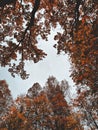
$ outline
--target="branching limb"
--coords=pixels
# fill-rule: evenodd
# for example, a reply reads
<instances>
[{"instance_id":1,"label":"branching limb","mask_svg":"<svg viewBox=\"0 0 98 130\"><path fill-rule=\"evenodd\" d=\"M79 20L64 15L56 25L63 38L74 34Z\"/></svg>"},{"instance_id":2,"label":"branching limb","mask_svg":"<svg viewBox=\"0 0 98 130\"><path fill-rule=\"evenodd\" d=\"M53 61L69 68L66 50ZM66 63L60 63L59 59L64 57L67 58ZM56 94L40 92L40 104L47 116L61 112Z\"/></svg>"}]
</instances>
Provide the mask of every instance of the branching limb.
<instances>
[{"instance_id":1,"label":"branching limb","mask_svg":"<svg viewBox=\"0 0 98 130\"><path fill-rule=\"evenodd\" d=\"M30 22L29 23L22 36L21 41L20 39L19 43L12 51L9 55L9 56L6 57L6 59L10 58L13 53L17 50L20 45L22 45L25 38L25 34L26 36L28 29L29 31L31 27L35 25L34 24L35 14L38 9L40 5L40 0L35 0L34 6L32 11L31 14Z\"/></svg>"},{"instance_id":2,"label":"branching limb","mask_svg":"<svg viewBox=\"0 0 98 130\"><path fill-rule=\"evenodd\" d=\"M75 25L76 29L78 26L80 13L79 12L79 8L81 4L82 0L76 0L75 13Z\"/></svg>"},{"instance_id":3,"label":"branching limb","mask_svg":"<svg viewBox=\"0 0 98 130\"><path fill-rule=\"evenodd\" d=\"M5 7L3 6L11 4L14 3L12 4L16 3L17 0L0 0L0 7Z\"/></svg>"}]
</instances>

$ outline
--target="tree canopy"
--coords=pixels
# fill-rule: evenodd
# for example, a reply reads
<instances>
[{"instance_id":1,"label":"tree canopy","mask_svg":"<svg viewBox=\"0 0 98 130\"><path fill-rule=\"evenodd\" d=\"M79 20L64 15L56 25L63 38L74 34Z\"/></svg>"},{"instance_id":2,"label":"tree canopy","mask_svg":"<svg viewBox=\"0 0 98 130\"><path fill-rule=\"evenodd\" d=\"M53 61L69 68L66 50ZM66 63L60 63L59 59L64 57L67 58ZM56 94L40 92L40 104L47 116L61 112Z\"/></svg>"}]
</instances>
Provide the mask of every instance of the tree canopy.
<instances>
[{"instance_id":1,"label":"tree canopy","mask_svg":"<svg viewBox=\"0 0 98 130\"><path fill-rule=\"evenodd\" d=\"M44 130L42 129L49 130L83 130L82 126L80 123L80 121L75 118L73 113L71 111L70 107L67 102L65 98L64 89L69 87L69 85L65 83L61 84L56 80L57 79L53 77L49 77L46 83L45 87L41 88L39 87L41 86L37 83L34 84L28 91L26 95L19 95L15 101L9 101L14 103L9 107L6 115L2 114L1 119L0 130L39 130ZM2 94L5 95L6 93ZM56 81L58 82L54 82L54 81Z\"/></svg>"},{"instance_id":2,"label":"tree canopy","mask_svg":"<svg viewBox=\"0 0 98 130\"><path fill-rule=\"evenodd\" d=\"M63 81L61 86L54 77L49 78L46 83L44 90L41 90L40 84L36 83L29 90L26 96L17 98L14 105L8 105L8 101L12 102L10 91L8 90L8 86L5 81L0 81L0 99L0 114L2 114L1 111L5 112L8 110L9 113L7 115L3 115L2 119L6 122L2 122L1 129L10 130L23 130L28 129L32 130L36 128L37 130L41 126L40 128L53 129L53 130L57 129L78 130L82 130L81 124L85 125L84 124L84 120L86 123L86 125L90 124L90 129L98 129L97 107L98 91L98 83L97 79L98 75L98 50L97 52L98 44L98 0L0 0L0 66L4 67L8 66L8 70L14 78L16 73L21 76L22 79L26 79L29 75L25 69L25 63L27 60L32 61L36 63L46 57L47 55L44 51L37 47L39 42L38 37L44 40L48 41L48 36L51 32L51 28L55 28L60 24L62 31L57 33L53 38L58 42L54 46L57 50L57 54L63 52L68 54L70 59L71 65L71 76L74 82L76 83L78 96L73 102L76 106L77 110L80 110L76 113L70 113L69 106L66 100L65 101L64 93L67 89ZM32 125L31 118L34 124L29 127L30 122ZM6 107L7 109L3 108L2 106ZM7 92L6 97L4 94Z\"/></svg>"},{"instance_id":3,"label":"tree canopy","mask_svg":"<svg viewBox=\"0 0 98 130\"><path fill-rule=\"evenodd\" d=\"M84 85L85 84L89 86L94 89L96 88L97 84L97 77L98 75L96 70L97 68L97 58L98 52L97 54L98 30L98 14L97 16L98 10L98 2L94 0L57 0L2 0L0 3L0 65L3 66L9 65L9 70L13 77L18 74L24 79L28 78L29 75L26 73L25 66L25 60L31 60L35 62L35 63L43 59L47 55L44 51L37 47L38 40L38 36L47 41L47 37L50 33L51 27L57 28L58 23L63 30L63 33L58 33L54 38L58 43L53 47L56 47L59 53L63 51L68 53L70 57L72 65L72 73L71 75L76 84L80 83ZM18 63L14 62L18 60Z\"/></svg>"}]
</instances>

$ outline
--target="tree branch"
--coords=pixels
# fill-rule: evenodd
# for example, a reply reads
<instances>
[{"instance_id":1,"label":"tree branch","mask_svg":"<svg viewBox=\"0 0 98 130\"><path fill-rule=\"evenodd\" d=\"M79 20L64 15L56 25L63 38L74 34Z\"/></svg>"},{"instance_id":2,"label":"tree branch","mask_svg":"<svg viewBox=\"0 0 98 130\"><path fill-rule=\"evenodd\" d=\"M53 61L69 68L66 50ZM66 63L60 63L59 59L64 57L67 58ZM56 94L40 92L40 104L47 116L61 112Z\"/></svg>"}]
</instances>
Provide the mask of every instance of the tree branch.
<instances>
[{"instance_id":1,"label":"tree branch","mask_svg":"<svg viewBox=\"0 0 98 130\"><path fill-rule=\"evenodd\" d=\"M30 28L30 27L34 26L35 13L36 13L40 5L40 0L35 0L34 7L31 13L30 23L29 21L28 25L23 34L23 36L20 42L22 42L25 37L25 36L27 32Z\"/></svg>"},{"instance_id":2,"label":"tree branch","mask_svg":"<svg viewBox=\"0 0 98 130\"><path fill-rule=\"evenodd\" d=\"M0 7L4 7L6 5L13 4L11 3L16 3L16 0L0 0Z\"/></svg>"},{"instance_id":3,"label":"tree branch","mask_svg":"<svg viewBox=\"0 0 98 130\"><path fill-rule=\"evenodd\" d=\"M82 0L76 0L75 13L75 27L77 28L79 21L80 12L79 14L79 8L81 4Z\"/></svg>"},{"instance_id":4,"label":"tree branch","mask_svg":"<svg viewBox=\"0 0 98 130\"><path fill-rule=\"evenodd\" d=\"M11 57L11 56L14 52L14 51L18 49L19 45L22 44L22 43L25 38L25 36L28 30L33 26L34 26L34 24L35 14L38 9L40 5L40 0L35 0L34 6L32 10L31 15L30 22L29 22L27 27L24 32L20 41L19 42L19 43L12 51L9 55L9 56L6 57L6 59L10 57ZM10 0L10 2L12 1L14 0ZM5 0L4 0L4 1L8 2ZM7 2L7 4L8 4L8 3Z\"/></svg>"}]
</instances>

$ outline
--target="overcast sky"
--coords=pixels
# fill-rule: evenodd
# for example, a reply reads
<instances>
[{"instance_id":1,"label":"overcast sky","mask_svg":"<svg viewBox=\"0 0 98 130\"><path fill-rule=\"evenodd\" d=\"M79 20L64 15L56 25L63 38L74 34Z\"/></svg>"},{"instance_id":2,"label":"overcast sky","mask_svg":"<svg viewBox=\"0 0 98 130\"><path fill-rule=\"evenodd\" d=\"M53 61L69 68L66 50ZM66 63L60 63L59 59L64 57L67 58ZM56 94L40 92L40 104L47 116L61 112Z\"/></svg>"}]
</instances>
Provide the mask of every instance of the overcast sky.
<instances>
[{"instance_id":1,"label":"overcast sky","mask_svg":"<svg viewBox=\"0 0 98 130\"><path fill-rule=\"evenodd\" d=\"M13 97L16 98L18 95L23 94L27 92L28 88L32 87L32 86L35 82L39 82L41 86L44 86L45 82L46 82L48 77L51 76L52 76L56 77L58 81L65 79L67 80L70 86L73 86L74 84L71 78L70 77L70 64L68 58L68 56L63 54L61 55L57 55L57 52L55 48L53 48L53 44L54 44L57 42L53 40L53 36L56 32L56 31L60 31L60 30L59 26L58 29L55 31L56 30L52 29L51 34L48 39L50 40L46 42L40 39L39 38L39 42L38 47L42 49L47 53L47 57L45 58L41 61L37 63L36 64L30 61L27 61L26 64L26 69L28 74L29 72L30 76L27 80L22 80L20 77L16 76L16 78L13 78L7 70L7 68L0 68L0 80L6 80L9 86L9 88L11 91ZM73 90L74 92L74 89Z\"/></svg>"}]
</instances>

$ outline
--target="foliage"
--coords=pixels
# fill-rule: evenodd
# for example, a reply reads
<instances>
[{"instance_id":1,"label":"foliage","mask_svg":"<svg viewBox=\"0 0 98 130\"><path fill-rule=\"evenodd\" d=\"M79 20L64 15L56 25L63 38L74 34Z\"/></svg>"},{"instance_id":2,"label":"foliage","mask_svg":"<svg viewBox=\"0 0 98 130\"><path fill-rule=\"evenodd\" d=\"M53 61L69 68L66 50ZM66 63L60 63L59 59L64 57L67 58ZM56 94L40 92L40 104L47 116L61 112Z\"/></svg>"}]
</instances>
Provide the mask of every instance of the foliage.
<instances>
[{"instance_id":1,"label":"foliage","mask_svg":"<svg viewBox=\"0 0 98 130\"><path fill-rule=\"evenodd\" d=\"M46 130L80 130L78 129L82 130L82 128L79 122L74 118L73 114L71 114L70 108L64 96L64 89L60 89L63 87L61 86L60 86L58 81L53 77L51 77L47 80L50 82L47 82L45 87L40 89L39 93L38 92L39 89L38 89L40 85L37 83L35 83L31 89L29 89L30 96L26 95L19 96L14 102L12 106L10 108L7 113L7 115L2 115L2 119L3 119L0 126L0 130L6 129L7 130L39 130L37 129L41 130L45 129ZM54 85L53 80L57 81L58 84L55 83ZM34 93L38 93L37 94L35 97ZM52 90L53 88L54 90L53 92ZM50 83L52 84L47 84ZM55 84L55 88L54 86ZM49 92L51 91L51 93ZM32 94L32 98L31 96ZM63 85L64 87L64 84ZM51 87L51 90L50 89ZM32 91L33 90L35 91Z\"/></svg>"},{"instance_id":2,"label":"foliage","mask_svg":"<svg viewBox=\"0 0 98 130\"><path fill-rule=\"evenodd\" d=\"M0 64L2 67L9 66L9 72L11 72L12 76L15 77L15 74L19 74L23 80L24 79L28 78L29 74L26 73L25 66L25 61L28 60L34 61L36 63L41 60L46 56L45 52L37 47L38 43L38 37L47 40L47 38L50 33L51 27L56 28L58 24L62 27L63 33L58 33L54 36L54 40L57 40L57 44L53 46L56 47L59 55L62 51L69 54L70 60L72 65L71 76L77 85L81 85L82 86L77 86L78 90L77 89L78 94L77 98L74 102L79 110L79 115L78 113L76 118L70 111L69 106L65 98L66 91L68 86L61 84L53 77L51 77L48 79L44 89L42 90L39 84L37 83L30 89L28 91L27 95L23 97L18 97L14 105L9 111L7 116L3 114L9 109L8 100L12 101L11 97L10 92L7 85L5 81L0 81L0 88L1 86L0 95L0 113L2 117L6 123L7 128L3 127L5 129L9 128L13 130L21 129L25 130L26 129L30 130L41 127L39 128L56 129L76 130L82 129L79 121L83 123L83 120L90 124L90 129L94 129L98 128L96 112L97 112L98 86L97 88L98 83L97 79L98 75L97 67L98 55L97 49L98 45L98 4L97 0L34 0L0 0ZM32 116L32 120L30 116L26 116L28 110ZM38 119L36 122L37 124L32 124L32 121ZM83 84L85 87L82 92L82 88ZM48 114L48 118L46 118L45 114ZM3 126L6 124L3 121ZM43 122L39 121L43 119ZM13 115L15 117L13 120ZM30 127L30 122L32 125ZM89 90L86 89L89 87ZM33 117L36 115L36 118Z\"/></svg>"},{"instance_id":3,"label":"foliage","mask_svg":"<svg viewBox=\"0 0 98 130\"><path fill-rule=\"evenodd\" d=\"M70 0L72 1L66 0L59 0L61 1L56 0L52 1L53 0L45 0L47 1L39 0L32 0L34 1L28 0L14 0L9 1L5 0L1 0L3 1L0 1L0 17L1 21L0 25L1 29L0 34L0 62L1 66L4 66L9 65L9 73L10 71L12 75L14 78L15 74L20 74L20 75L23 79L28 78L29 75L26 73L25 66L25 60L33 60L35 63L44 58L47 55L40 49L38 49L37 44L38 42L37 37L39 36L43 39L47 40L47 37L50 33L51 26L52 27L56 28L57 24L59 24L63 30L63 34L59 33L53 38L58 41L58 45L54 45L57 49L59 54L61 51L68 52L71 60L72 66L72 73L71 75L76 84L80 84L80 82L83 86L85 84L91 88L95 90L97 85L97 81L96 77L98 76L96 71L97 67L97 58L98 52L97 54L98 31L98 14L97 16L98 8L98 2L97 2L93 0ZM13 63L10 61L14 61L12 60L18 60L19 64ZM20 62L18 59L20 58Z\"/></svg>"},{"instance_id":4,"label":"foliage","mask_svg":"<svg viewBox=\"0 0 98 130\"><path fill-rule=\"evenodd\" d=\"M77 113L77 118L80 119L80 120L84 126L87 126L89 130L90 129L93 130L91 129L97 130L98 128L98 114L97 116L98 106L97 108L98 104L97 106L98 102L98 92L95 92L93 95L90 90L82 90L82 91L78 93L78 95L76 99L74 99L73 104L76 109L77 107L77 111L78 115Z\"/></svg>"},{"instance_id":5,"label":"foliage","mask_svg":"<svg viewBox=\"0 0 98 130\"><path fill-rule=\"evenodd\" d=\"M11 93L5 80L0 80L0 117L1 119L2 115L6 115L9 108L12 104L13 100L11 94ZM1 122L1 121L0 120L0 122Z\"/></svg>"},{"instance_id":6,"label":"foliage","mask_svg":"<svg viewBox=\"0 0 98 130\"><path fill-rule=\"evenodd\" d=\"M58 33L55 37L55 41L56 39L58 42L58 47L57 45L58 53L59 53L62 51L67 52L69 53L71 64L72 62L72 72L71 76L75 82L77 84L86 85L90 87L92 89L96 91L97 87L97 75L98 77L97 70L97 57L98 53L97 50L98 44L97 46L98 38L98 17L97 13L98 9L98 3L90 0L86 1L79 0L81 1L79 6L77 2L75 7L75 1L66 3L68 8L70 8L70 10L67 10L68 12L67 18L66 15L67 11L65 9L65 13L59 14L60 12L57 14L57 18L60 17L64 18L63 17L67 19L65 23L64 21L65 19L62 20L63 24L61 22L60 24L64 30L63 34ZM78 12L75 13L73 10L75 10L77 6L78 6ZM77 17L75 16L78 15Z\"/></svg>"},{"instance_id":7,"label":"foliage","mask_svg":"<svg viewBox=\"0 0 98 130\"><path fill-rule=\"evenodd\" d=\"M40 92L42 88L41 87L39 83L34 83L32 87L29 89L28 88L27 97L32 98L36 97L36 95L37 97Z\"/></svg>"},{"instance_id":8,"label":"foliage","mask_svg":"<svg viewBox=\"0 0 98 130\"><path fill-rule=\"evenodd\" d=\"M56 27L58 22L60 24L63 30L63 34L59 33L53 38L58 41L58 44L54 46L57 47L58 53L62 52L60 51L68 52L71 60L72 66L72 73L71 75L76 84L80 84L80 82L83 86L85 84L93 89L96 89L97 83L97 70L96 72L97 66L97 56L98 54L96 48L97 48L98 36L97 28L98 22L98 14L97 16L98 3L95 1L90 0L82 1L84 0L67 1L69 0L63 1L64 0L58 1L57 0L51 1L42 1L38 0L33 1L29 0L30 1L22 0L23 1L17 0L13 1L2 0L0 3L1 22L0 24L1 28L0 35L0 62L1 66L9 65L9 72L11 72L13 78L15 73L20 75L23 79L27 78L29 76L24 69L25 65L25 60L33 60L35 63L42 59L46 54L41 50L37 48L37 44L38 42L37 37L39 36L43 39L47 40L47 36L49 35L51 27ZM18 60L20 58L19 64L13 63L10 61L14 60Z\"/></svg>"}]
</instances>

